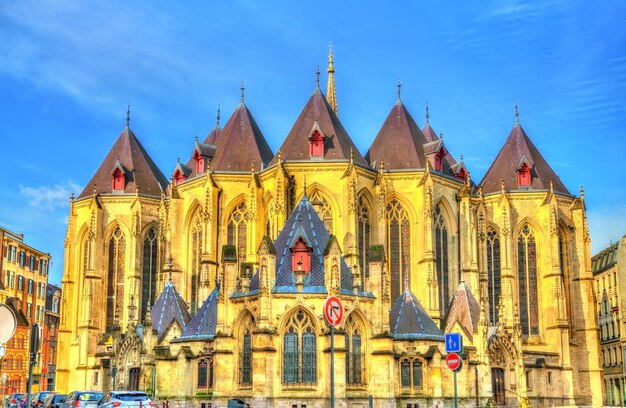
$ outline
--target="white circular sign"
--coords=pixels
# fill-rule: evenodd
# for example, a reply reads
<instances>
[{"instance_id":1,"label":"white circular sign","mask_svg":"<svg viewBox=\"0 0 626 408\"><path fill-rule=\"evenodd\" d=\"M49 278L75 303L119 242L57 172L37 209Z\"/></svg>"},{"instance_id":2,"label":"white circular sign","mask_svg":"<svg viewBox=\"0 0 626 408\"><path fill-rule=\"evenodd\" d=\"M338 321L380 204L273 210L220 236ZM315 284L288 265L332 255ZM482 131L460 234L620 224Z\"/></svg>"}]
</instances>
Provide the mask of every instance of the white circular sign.
<instances>
[{"instance_id":1,"label":"white circular sign","mask_svg":"<svg viewBox=\"0 0 626 408\"><path fill-rule=\"evenodd\" d=\"M324 315L326 322L330 325L335 327L339 325L343 318L343 307L340 300L334 296L330 296L325 300L323 308Z\"/></svg>"},{"instance_id":2,"label":"white circular sign","mask_svg":"<svg viewBox=\"0 0 626 408\"><path fill-rule=\"evenodd\" d=\"M3 304L0 304L0 343L4 343L11 339L14 334L16 329L17 321L16 317L13 311L7 306Z\"/></svg>"}]
</instances>

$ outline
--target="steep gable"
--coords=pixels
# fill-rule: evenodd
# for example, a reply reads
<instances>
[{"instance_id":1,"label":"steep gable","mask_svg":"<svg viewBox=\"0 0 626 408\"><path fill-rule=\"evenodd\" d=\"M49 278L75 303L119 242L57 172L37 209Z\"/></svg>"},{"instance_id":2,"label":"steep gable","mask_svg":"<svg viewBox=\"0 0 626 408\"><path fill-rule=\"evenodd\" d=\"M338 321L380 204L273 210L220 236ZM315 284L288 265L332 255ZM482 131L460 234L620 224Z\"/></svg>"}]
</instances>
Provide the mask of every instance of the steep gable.
<instances>
[{"instance_id":1,"label":"steep gable","mask_svg":"<svg viewBox=\"0 0 626 408\"><path fill-rule=\"evenodd\" d=\"M211 339L215 336L217 323L217 304L219 293L219 286L216 286L186 327L184 329L182 334L177 341L190 341L207 340Z\"/></svg>"},{"instance_id":2,"label":"steep gable","mask_svg":"<svg viewBox=\"0 0 626 408\"><path fill-rule=\"evenodd\" d=\"M447 315L445 328L444 332L449 333L456 322L472 340L474 334L477 330L480 317L480 305L469 289L469 287L463 282L461 282L458 287L456 292L454 295Z\"/></svg>"},{"instance_id":3,"label":"steep gable","mask_svg":"<svg viewBox=\"0 0 626 408\"><path fill-rule=\"evenodd\" d=\"M397 298L392 307L389 314L389 323L394 339L411 340L427 340L444 341L443 334L411 291L407 289Z\"/></svg>"},{"instance_id":4,"label":"steep gable","mask_svg":"<svg viewBox=\"0 0 626 408\"><path fill-rule=\"evenodd\" d=\"M173 322L178 324L182 331L191 319L186 304L175 288L174 284L169 280L164 287L151 310L151 318L153 326L153 330L157 331L157 336L160 342Z\"/></svg>"}]
</instances>

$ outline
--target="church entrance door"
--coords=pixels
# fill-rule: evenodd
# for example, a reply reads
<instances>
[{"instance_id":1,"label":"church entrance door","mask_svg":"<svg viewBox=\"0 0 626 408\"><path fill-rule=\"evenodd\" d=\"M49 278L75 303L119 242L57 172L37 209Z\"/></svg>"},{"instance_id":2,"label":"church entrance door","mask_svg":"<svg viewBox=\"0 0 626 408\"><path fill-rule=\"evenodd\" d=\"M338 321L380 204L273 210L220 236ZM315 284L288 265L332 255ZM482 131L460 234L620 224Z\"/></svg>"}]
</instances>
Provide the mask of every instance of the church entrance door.
<instances>
[{"instance_id":1,"label":"church entrance door","mask_svg":"<svg viewBox=\"0 0 626 408\"><path fill-rule=\"evenodd\" d=\"M503 407L506 403L505 392L504 369L500 368L492 368L492 389L494 401L497 405L502 405Z\"/></svg>"},{"instance_id":2,"label":"church entrance door","mask_svg":"<svg viewBox=\"0 0 626 408\"><path fill-rule=\"evenodd\" d=\"M139 390L139 383L140 369L137 367L129 369L129 371L128 390Z\"/></svg>"}]
</instances>

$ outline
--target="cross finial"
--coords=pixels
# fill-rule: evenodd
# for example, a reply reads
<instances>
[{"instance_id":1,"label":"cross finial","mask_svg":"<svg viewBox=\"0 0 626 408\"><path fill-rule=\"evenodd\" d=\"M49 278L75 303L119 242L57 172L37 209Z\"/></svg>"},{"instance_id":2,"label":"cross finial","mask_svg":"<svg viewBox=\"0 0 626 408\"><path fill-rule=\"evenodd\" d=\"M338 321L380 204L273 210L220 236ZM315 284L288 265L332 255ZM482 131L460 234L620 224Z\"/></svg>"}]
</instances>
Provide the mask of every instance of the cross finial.
<instances>
[{"instance_id":1,"label":"cross finial","mask_svg":"<svg viewBox=\"0 0 626 408\"><path fill-rule=\"evenodd\" d=\"M401 96L401 83L400 78L398 78L397 87L397 92L398 100L400 100Z\"/></svg>"},{"instance_id":2,"label":"cross finial","mask_svg":"<svg viewBox=\"0 0 626 408\"><path fill-rule=\"evenodd\" d=\"M217 110L216 127L219 127L220 125L220 120L221 114L220 116L221 111L220 108L220 104L218 104Z\"/></svg>"},{"instance_id":3,"label":"cross finial","mask_svg":"<svg viewBox=\"0 0 626 408\"><path fill-rule=\"evenodd\" d=\"M241 93L241 102L244 103L244 93L245 89L244 85L244 81L242 81L241 84L241 89L240 87Z\"/></svg>"},{"instance_id":4,"label":"cross finial","mask_svg":"<svg viewBox=\"0 0 626 408\"><path fill-rule=\"evenodd\" d=\"M460 160L462 163L464 159L463 158L463 154L461 154L460 156Z\"/></svg>"},{"instance_id":5,"label":"cross finial","mask_svg":"<svg viewBox=\"0 0 626 408\"><path fill-rule=\"evenodd\" d=\"M440 136L439 134L440 139L443 139L443 133L444 132L440 131Z\"/></svg>"},{"instance_id":6,"label":"cross finial","mask_svg":"<svg viewBox=\"0 0 626 408\"><path fill-rule=\"evenodd\" d=\"M320 88L319 87L320 71L319 66L320 65L317 65L316 70L316 88Z\"/></svg>"},{"instance_id":7,"label":"cross finial","mask_svg":"<svg viewBox=\"0 0 626 408\"><path fill-rule=\"evenodd\" d=\"M426 103L426 110L425 108L426 112L425 115L426 121L426 125L429 125L429 109L428 100Z\"/></svg>"},{"instance_id":8,"label":"cross finial","mask_svg":"<svg viewBox=\"0 0 626 408\"><path fill-rule=\"evenodd\" d=\"M169 280L171 283L172 279L173 261L171 254L168 261L169 271Z\"/></svg>"},{"instance_id":9,"label":"cross finial","mask_svg":"<svg viewBox=\"0 0 626 408\"><path fill-rule=\"evenodd\" d=\"M195 142L198 142L198 135L196 132L195 138Z\"/></svg>"},{"instance_id":10,"label":"cross finial","mask_svg":"<svg viewBox=\"0 0 626 408\"><path fill-rule=\"evenodd\" d=\"M126 122L126 127L129 127L130 121L130 102L127 107Z\"/></svg>"},{"instance_id":11,"label":"cross finial","mask_svg":"<svg viewBox=\"0 0 626 408\"><path fill-rule=\"evenodd\" d=\"M519 124L519 119L518 104L516 99L515 102L514 107L515 121L517 127Z\"/></svg>"}]
</instances>

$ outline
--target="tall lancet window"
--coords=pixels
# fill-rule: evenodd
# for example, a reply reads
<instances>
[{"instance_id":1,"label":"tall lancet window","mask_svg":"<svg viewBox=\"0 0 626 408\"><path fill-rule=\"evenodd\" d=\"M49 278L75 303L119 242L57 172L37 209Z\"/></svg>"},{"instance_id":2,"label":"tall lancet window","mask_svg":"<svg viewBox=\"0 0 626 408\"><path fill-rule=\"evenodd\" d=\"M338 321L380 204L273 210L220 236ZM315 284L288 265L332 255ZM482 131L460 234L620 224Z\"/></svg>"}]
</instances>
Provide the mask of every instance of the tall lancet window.
<instances>
[{"instance_id":1,"label":"tall lancet window","mask_svg":"<svg viewBox=\"0 0 626 408\"><path fill-rule=\"evenodd\" d=\"M564 296L566 300L566 316L563 318L568 319L573 330L573 320L568 318L571 316L570 288L569 279L569 258L568 243L565 231L561 229L559 231L559 255L560 275L563 282L564 292L565 290ZM571 330L570 336L574 336L575 331Z\"/></svg>"},{"instance_id":2,"label":"tall lancet window","mask_svg":"<svg viewBox=\"0 0 626 408\"><path fill-rule=\"evenodd\" d=\"M501 275L500 252L500 244L499 237L496 231L490 228L487 233L487 264L488 286L489 316L489 322L494 327L498 320L498 306L501 293Z\"/></svg>"},{"instance_id":3,"label":"tall lancet window","mask_svg":"<svg viewBox=\"0 0 626 408\"><path fill-rule=\"evenodd\" d=\"M141 301L141 316L144 316L149 305L151 307L155 300L158 256L158 243L156 230L152 227L145 236L143 246L142 294Z\"/></svg>"},{"instance_id":4,"label":"tall lancet window","mask_svg":"<svg viewBox=\"0 0 626 408\"><path fill-rule=\"evenodd\" d=\"M518 271L519 293L519 311L522 335L527 336L539 335L538 301L537 288L537 253L536 244L533 232L528 225L524 225L518 237Z\"/></svg>"},{"instance_id":5,"label":"tall lancet window","mask_svg":"<svg viewBox=\"0 0 626 408\"><path fill-rule=\"evenodd\" d=\"M247 256L247 236L248 222L250 219L250 215L247 209L245 202L241 202L231 213L229 218L227 232L227 244L236 246L237 256L238 262L246 262Z\"/></svg>"},{"instance_id":6,"label":"tall lancet window","mask_svg":"<svg viewBox=\"0 0 626 408\"><path fill-rule=\"evenodd\" d=\"M191 280L190 284L191 294L190 301L191 299L191 309L192 313L196 313L198 306L198 295L199 279L201 271L201 265L203 242L203 230L201 221L199 216L197 216L192 224L191 233L190 258L191 256Z\"/></svg>"},{"instance_id":7,"label":"tall lancet window","mask_svg":"<svg viewBox=\"0 0 626 408\"><path fill-rule=\"evenodd\" d=\"M316 333L313 321L310 316L301 310L299 310L290 316L283 335L283 356L282 383L288 385L309 385L317 383L317 356Z\"/></svg>"},{"instance_id":8,"label":"tall lancet window","mask_svg":"<svg viewBox=\"0 0 626 408\"><path fill-rule=\"evenodd\" d=\"M434 227L435 225L435 249L436 271L439 284L438 292L439 294L439 309L441 318L444 318L448 308L450 299L449 282L449 260L448 233L441 206L437 206L435 210Z\"/></svg>"},{"instance_id":9,"label":"tall lancet window","mask_svg":"<svg viewBox=\"0 0 626 408\"><path fill-rule=\"evenodd\" d=\"M324 225L328 232L332 234L333 220L333 216L331 207L329 202L319 191L315 191L309 196L310 201L319 217L323 221Z\"/></svg>"},{"instance_id":10,"label":"tall lancet window","mask_svg":"<svg viewBox=\"0 0 626 408\"><path fill-rule=\"evenodd\" d=\"M394 199L388 203L386 208L387 222L387 246L391 277L391 292L392 300L395 300L405 288L402 287L403 277L407 270L410 264L410 249L411 245L410 228L410 224L407 212L398 200Z\"/></svg>"},{"instance_id":11,"label":"tall lancet window","mask_svg":"<svg viewBox=\"0 0 626 408\"><path fill-rule=\"evenodd\" d=\"M362 286L369 277L369 264L368 260L369 256L370 240L370 215L368 207L363 197L360 197L358 201L357 210L358 221L357 236L359 255L360 270L362 275Z\"/></svg>"},{"instance_id":12,"label":"tall lancet window","mask_svg":"<svg viewBox=\"0 0 626 408\"><path fill-rule=\"evenodd\" d=\"M254 321L251 315L248 315L243 326L243 335L240 343L239 374L239 385L248 386L252 385L253 377L252 350L252 333L254 325Z\"/></svg>"},{"instance_id":13,"label":"tall lancet window","mask_svg":"<svg viewBox=\"0 0 626 408\"><path fill-rule=\"evenodd\" d=\"M107 296L106 325L108 330L120 319L124 309L124 298L125 278L124 274L125 266L125 258L126 246L125 237L118 226L114 231L109 241L108 250Z\"/></svg>"}]
</instances>

